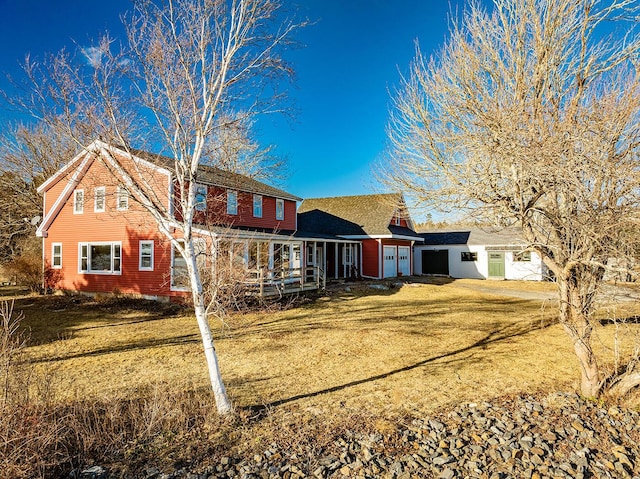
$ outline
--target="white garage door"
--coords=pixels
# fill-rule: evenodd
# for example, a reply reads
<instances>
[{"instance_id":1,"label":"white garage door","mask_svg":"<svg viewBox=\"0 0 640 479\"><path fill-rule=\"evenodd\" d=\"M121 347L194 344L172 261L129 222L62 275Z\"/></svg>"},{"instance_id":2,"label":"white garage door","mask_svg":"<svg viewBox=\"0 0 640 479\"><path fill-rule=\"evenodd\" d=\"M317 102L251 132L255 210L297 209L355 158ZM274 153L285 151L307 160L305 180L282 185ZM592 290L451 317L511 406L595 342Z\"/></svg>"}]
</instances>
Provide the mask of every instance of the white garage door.
<instances>
[{"instance_id":1,"label":"white garage door","mask_svg":"<svg viewBox=\"0 0 640 479\"><path fill-rule=\"evenodd\" d=\"M405 276L410 276L410 247L398 246L398 272Z\"/></svg>"},{"instance_id":2,"label":"white garage door","mask_svg":"<svg viewBox=\"0 0 640 479\"><path fill-rule=\"evenodd\" d=\"M383 272L383 277L393 277L397 276L397 264L396 255L397 251L395 246L384 246L383 253L384 253Z\"/></svg>"}]
</instances>

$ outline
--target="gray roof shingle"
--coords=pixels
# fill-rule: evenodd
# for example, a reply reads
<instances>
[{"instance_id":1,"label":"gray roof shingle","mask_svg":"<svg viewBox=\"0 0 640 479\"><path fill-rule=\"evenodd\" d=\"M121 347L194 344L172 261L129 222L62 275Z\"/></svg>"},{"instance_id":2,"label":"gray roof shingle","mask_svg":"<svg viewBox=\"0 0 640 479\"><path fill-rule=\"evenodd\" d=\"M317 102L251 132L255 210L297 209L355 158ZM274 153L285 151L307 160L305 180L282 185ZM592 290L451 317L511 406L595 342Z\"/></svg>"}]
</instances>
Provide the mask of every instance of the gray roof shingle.
<instances>
[{"instance_id":1,"label":"gray roof shingle","mask_svg":"<svg viewBox=\"0 0 640 479\"><path fill-rule=\"evenodd\" d=\"M492 229L474 228L450 230L435 230L418 234L424 239L424 244L429 245L458 245L462 244L477 245L522 245L526 243L521 237L521 233L515 228Z\"/></svg>"},{"instance_id":2,"label":"gray roof shingle","mask_svg":"<svg viewBox=\"0 0 640 479\"><path fill-rule=\"evenodd\" d=\"M304 199L298 210L298 231L316 234L342 236L384 236L391 235L414 236L418 240L418 235L410 228L389 225L398 209L408 219L408 212L401 193L390 193L388 194L380 194Z\"/></svg>"}]
</instances>

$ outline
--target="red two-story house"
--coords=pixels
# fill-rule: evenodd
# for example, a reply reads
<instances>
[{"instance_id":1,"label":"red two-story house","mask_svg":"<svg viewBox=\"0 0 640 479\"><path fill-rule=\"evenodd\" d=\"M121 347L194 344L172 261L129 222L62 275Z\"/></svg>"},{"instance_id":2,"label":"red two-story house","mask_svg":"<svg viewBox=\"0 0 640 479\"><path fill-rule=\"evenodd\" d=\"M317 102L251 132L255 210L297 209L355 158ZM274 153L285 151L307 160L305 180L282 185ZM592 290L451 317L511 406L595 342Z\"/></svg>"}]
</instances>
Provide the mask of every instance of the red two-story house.
<instances>
[{"instance_id":1,"label":"red two-story house","mask_svg":"<svg viewBox=\"0 0 640 479\"><path fill-rule=\"evenodd\" d=\"M39 187L44 199L44 216L37 234L43 238L43 258L45 267L53 269L57 289L96 293L122 292L154 298L182 296L188 289L184 277L185 263L159 228L158 223L126 185L133 180L143 185L156 210L162 212L170 231L171 218L177 219L176 202L180 200L176 180L172 172L173 159L140 151L125 150L95 141ZM304 246L303 241L293 236L297 228L296 207L300 198L251 178L203 165L197 175L194 235L213 248L223 245L231 263L240 263L246 268L262 268L269 271L292 271L302 267ZM179 228L174 228L175 235L179 235Z\"/></svg>"}]
</instances>

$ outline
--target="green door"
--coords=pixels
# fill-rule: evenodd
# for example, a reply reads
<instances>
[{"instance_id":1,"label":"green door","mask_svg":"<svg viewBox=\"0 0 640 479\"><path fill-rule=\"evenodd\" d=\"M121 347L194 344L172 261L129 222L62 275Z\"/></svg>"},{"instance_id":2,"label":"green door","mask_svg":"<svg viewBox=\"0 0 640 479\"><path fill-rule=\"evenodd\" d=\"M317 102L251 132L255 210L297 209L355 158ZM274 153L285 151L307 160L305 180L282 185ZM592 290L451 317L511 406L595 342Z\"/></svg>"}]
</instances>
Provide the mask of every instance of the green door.
<instances>
[{"instance_id":1,"label":"green door","mask_svg":"<svg viewBox=\"0 0 640 479\"><path fill-rule=\"evenodd\" d=\"M495 278L504 279L505 273L505 261L504 252L489 251L488 256L488 276L491 278Z\"/></svg>"}]
</instances>

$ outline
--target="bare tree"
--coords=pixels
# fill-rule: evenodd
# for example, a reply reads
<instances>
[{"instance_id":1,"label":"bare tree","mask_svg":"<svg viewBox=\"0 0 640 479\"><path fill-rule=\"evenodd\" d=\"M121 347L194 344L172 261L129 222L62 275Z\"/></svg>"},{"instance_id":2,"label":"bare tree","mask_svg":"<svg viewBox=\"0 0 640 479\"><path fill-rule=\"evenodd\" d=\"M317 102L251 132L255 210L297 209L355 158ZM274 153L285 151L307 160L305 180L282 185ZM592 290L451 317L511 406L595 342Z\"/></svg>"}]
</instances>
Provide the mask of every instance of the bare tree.
<instances>
[{"instance_id":1,"label":"bare tree","mask_svg":"<svg viewBox=\"0 0 640 479\"><path fill-rule=\"evenodd\" d=\"M639 181L638 144L640 137L640 82L638 58L640 41L635 33L638 9L636 0L495 0L493 12L487 12L477 3L472 3L459 22L453 24L448 40L436 56L428 59L419 50L395 97L389 128L393 152L385 177L393 185L407 190L429 205L441 204L473 210L480 220L504 225L519 224L530 249L538 252L557 280L560 303L559 320L572 342L581 370L581 391L591 398L607 391L621 395L640 383L640 373L634 360L625 367L606 373L593 348L595 298L601 287L609 258L623 256L632 231L637 233Z\"/></svg>"},{"instance_id":2,"label":"bare tree","mask_svg":"<svg viewBox=\"0 0 640 479\"><path fill-rule=\"evenodd\" d=\"M194 225L197 180L204 163L244 173L255 173L259 169L255 159L264 153L251 139L250 128L253 118L262 113L276 110L280 99L276 80L288 77L291 72L281 55L292 31L302 25L283 18L278 0L137 0L131 15L124 18L127 35L126 43L121 47L110 37L104 36L95 47L82 51L91 68L79 64L74 57L63 52L46 65L28 64L26 70L35 95L27 96L24 105L41 121L50 122L53 117L46 113L47 108L54 110L56 120L67 118L64 130L81 148L88 137L101 140L86 154L92 155L124 183L131 197L154 218L159 230L185 259L196 319L199 326L218 412L225 415L233 410L221 377L207 313L219 310L207 303L219 297L203 287L202 269L198 267L199 233ZM166 201L166 188L158 189L155 176L132 160L143 153L130 145L159 153L144 156L170 171L175 197Z\"/></svg>"}]
</instances>

